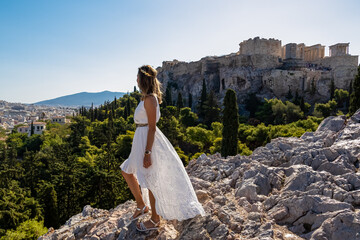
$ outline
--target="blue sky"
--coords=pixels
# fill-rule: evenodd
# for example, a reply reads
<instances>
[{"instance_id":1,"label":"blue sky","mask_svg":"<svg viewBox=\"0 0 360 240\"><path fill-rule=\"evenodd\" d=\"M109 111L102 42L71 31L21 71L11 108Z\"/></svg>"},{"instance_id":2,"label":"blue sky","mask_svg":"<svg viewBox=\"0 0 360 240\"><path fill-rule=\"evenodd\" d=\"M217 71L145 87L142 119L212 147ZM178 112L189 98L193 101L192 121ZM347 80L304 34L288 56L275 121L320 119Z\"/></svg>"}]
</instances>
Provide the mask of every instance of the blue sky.
<instances>
[{"instance_id":1,"label":"blue sky","mask_svg":"<svg viewBox=\"0 0 360 240\"><path fill-rule=\"evenodd\" d=\"M350 55L360 55L360 34L358 30L360 21L360 1L353 0L343 1L320 0L314 1L282 1L254 0L250 1L232 0L184 0L180 1L158 0L118 1L112 0L63 0L59 1L41 0L0 0L0 100L15 102L31 103L80 92L97 92L106 90L123 92L132 91L136 83L137 68L145 63L156 67L161 66L162 62L175 59L183 61L196 61L203 57L211 55L221 55L237 52L241 41L258 36L265 38L275 38L281 40L283 45L292 42L310 45L320 43L326 46L326 55L328 55L328 46L340 42L350 42Z\"/></svg>"}]
</instances>

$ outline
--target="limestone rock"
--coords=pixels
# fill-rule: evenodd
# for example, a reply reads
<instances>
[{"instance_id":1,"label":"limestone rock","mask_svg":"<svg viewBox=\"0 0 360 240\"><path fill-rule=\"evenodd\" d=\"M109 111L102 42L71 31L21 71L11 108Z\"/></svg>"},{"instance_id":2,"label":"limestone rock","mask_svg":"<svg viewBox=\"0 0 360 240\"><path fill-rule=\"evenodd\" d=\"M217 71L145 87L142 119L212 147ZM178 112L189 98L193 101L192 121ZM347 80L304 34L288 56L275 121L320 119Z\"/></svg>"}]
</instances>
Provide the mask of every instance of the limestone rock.
<instances>
[{"instance_id":1,"label":"limestone rock","mask_svg":"<svg viewBox=\"0 0 360 240\"><path fill-rule=\"evenodd\" d=\"M359 169L360 151L360 109L350 119L340 116L326 118L314 133L305 133L301 138L276 138L264 146L256 149L251 156L229 156L223 159L220 154L209 155L203 154L196 159L191 160L186 168L198 198L207 213L205 217L198 216L183 221L171 220L162 220L159 230L140 234L135 228L135 222L130 223L129 218L135 210L136 203L130 200L109 210L98 209L85 205L82 212L71 217L58 229L49 228L48 233L40 237L39 240L52 239L178 239L315 239L360 239L360 173Z\"/></svg>"}]
</instances>

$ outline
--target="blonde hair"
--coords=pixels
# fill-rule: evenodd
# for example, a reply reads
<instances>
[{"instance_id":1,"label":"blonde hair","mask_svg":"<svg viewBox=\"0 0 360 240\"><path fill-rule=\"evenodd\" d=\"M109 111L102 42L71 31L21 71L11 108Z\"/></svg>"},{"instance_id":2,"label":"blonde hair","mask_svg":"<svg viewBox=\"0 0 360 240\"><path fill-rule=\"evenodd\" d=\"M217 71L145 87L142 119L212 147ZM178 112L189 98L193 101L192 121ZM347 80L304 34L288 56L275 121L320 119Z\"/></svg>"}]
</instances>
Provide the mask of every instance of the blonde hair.
<instances>
[{"instance_id":1,"label":"blonde hair","mask_svg":"<svg viewBox=\"0 0 360 240\"><path fill-rule=\"evenodd\" d=\"M156 95L158 99L159 104L163 103L162 102L162 95L161 88L162 84L158 81L157 76L157 72L154 68L149 65L143 65L138 69L139 83L139 87L142 95L140 100L144 100L146 96L151 95Z\"/></svg>"}]
</instances>

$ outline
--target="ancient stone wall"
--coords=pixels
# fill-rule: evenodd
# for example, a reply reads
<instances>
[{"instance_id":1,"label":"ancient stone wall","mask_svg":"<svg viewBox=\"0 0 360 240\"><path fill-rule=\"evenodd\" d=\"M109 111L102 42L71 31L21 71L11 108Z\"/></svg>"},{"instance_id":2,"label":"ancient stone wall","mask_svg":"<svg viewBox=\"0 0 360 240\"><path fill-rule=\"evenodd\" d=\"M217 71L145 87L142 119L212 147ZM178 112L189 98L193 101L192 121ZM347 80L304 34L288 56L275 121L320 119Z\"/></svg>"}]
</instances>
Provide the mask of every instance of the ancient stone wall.
<instances>
[{"instance_id":1,"label":"ancient stone wall","mask_svg":"<svg viewBox=\"0 0 360 240\"><path fill-rule=\"evenodd\" d=\"M290 43L285 45L285 58L288 59L293 58L297 58L297 44L295 43Z\"/></svg>"},{"instance_id":2,"label":"ancient stone wall","mask_svg":"<svg viewBox=\"0 0 360 240\"><path fill-rule=\"evenodd\" d=\"M240 43L240 48L239 52L240 54L249 55L259 54L272 55L280 57L282 56L282 51L281 42L280 40L269 38L271 39L265 39L257 37L255 38L246 40Z\"/></svg>"},{"instance_id":3,"label":"ancient stone wall","mask_svg":"<svg viewBox=\"0 0 360 240\"><path fill-rule=\"evenodd\" d=\"M358 56L348 55L344 55L342 56L338 56L326 57L312 62L315 63L325 67L334 68L336 68L342 66L348 66L355 67L355 69L358 65Z\"/></svg>"},{"instance_id":4,"label":"ancient stone wall","mask_svg":"<svg viewBox=\"0 0 360 240\"><path fill-rule=\"evenodd\" d=\"M305 47L306 47L304 43L299 43L301 44L297 44L296 57L296 58L303 59L304 59L304 57Z\"/></svg>"},{"instance_id":5,"label":"ancient stone wall","mask_svg":"<svg viewBox=\"0 0 360 240\"><path fill-rule=\"evenodd\" d=\"M324 58L325 54L325 46L322 46L321 44L317 44L312 46L306 47L305 46L304 53L304 58L302 58L306 61L314 61L319 59Z\"/></svg>"},{"instance_id":6,"label":"ancient stone wall","mask_svg":"<svg viewBox=\"0 0 360 240\"><path fill-rule=\"evenodd\" d=\"M329 47L329 56L340 56L349 55L349 43L340 43L330 46Z\"/></svg>"}]
</instances>

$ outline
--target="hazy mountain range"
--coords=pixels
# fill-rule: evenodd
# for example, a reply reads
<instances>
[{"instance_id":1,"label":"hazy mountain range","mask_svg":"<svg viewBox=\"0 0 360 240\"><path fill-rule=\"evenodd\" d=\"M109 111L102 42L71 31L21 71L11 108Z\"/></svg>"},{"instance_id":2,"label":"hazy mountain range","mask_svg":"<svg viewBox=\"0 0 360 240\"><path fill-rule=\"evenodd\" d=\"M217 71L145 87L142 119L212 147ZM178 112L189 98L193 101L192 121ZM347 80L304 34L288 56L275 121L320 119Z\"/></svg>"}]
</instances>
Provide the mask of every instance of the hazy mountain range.
<instances>
[{"instance_id":1,"label":"hazy mountain range","mask_svg":"<svg viewBox=\"0 0 360 240\"><path fill-rule=\"evenodd\" d=\"M102 91L104 92L89 93L91 92L82 92L74 94L68 95L47 100L34 103L32 104L39 105L58 106L77 107L81 106L90 107L93 102L94 106L98 106L102 104L106 101L113 101L115 97L119 98L126 94L127 93L121 92Z\"/></svg>"}]
</instances>

